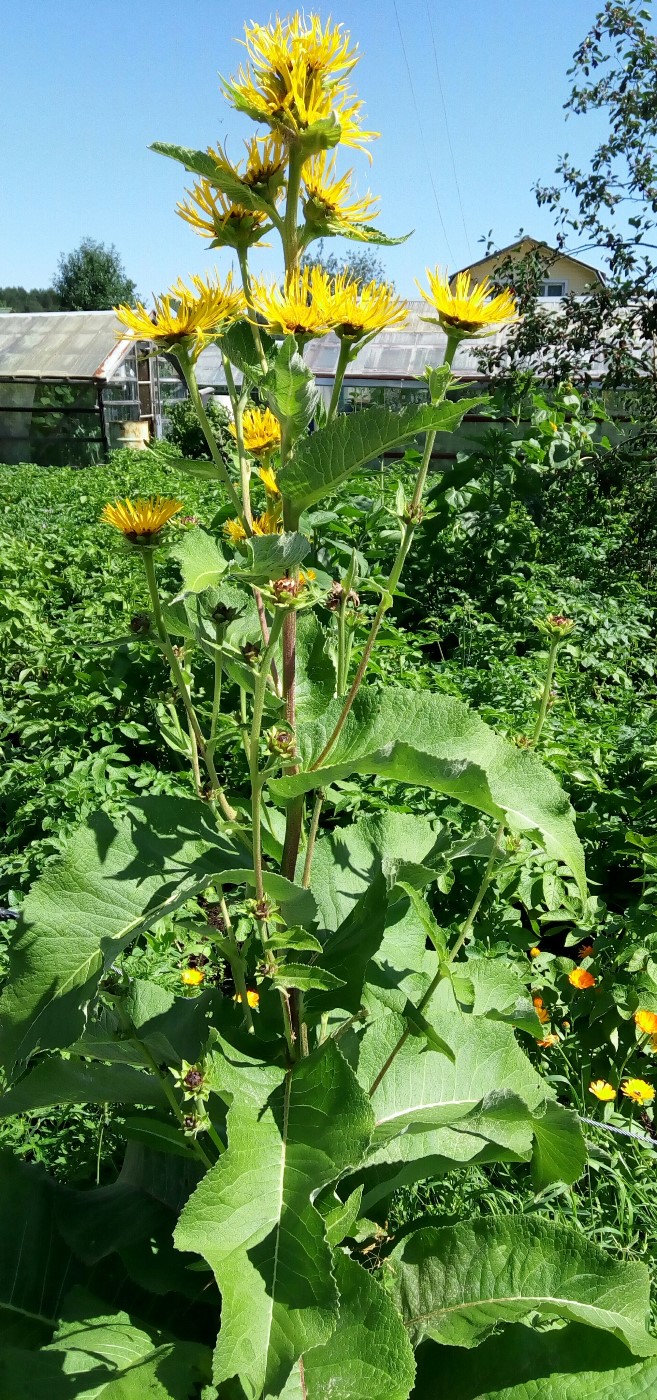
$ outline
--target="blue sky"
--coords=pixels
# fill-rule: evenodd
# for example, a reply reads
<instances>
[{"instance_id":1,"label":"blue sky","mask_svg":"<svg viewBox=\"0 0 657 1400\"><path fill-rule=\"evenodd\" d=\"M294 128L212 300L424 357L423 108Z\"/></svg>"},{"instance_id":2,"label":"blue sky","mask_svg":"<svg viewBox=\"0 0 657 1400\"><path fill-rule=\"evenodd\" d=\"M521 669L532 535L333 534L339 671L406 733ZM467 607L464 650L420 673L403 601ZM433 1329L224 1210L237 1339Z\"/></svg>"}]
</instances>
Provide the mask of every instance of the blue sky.
<instances>
[{"instance_id":1,"label":"blue sky","mask_svg":"<svg viewBox=\"0 0 657 1400\"><path fill-rule=\"evenodd\" d=\"M267 21L273 8L257 0L59 0L0 0L3 70L0 94L3 188L0 204L0 285L48 286L60 253L70 251L86 235L116 245L142 294L164 289L176 276L230 265L230 251L212 252L173 212L186 179L182 168L147 149L156 138L198 147L224 140L235 158L255 126L231 110L221 96L217 74L235 72L242 52L234 42L248 19ZM560 152L584 159L597 131L591 118L565 120L562 106L568 91L566 72L574 49L589 27L600 4L593 0L396 0L339 0L315 8L344 22L364 53L354 83L366 103L367 125L383 133L373 147L373 166L359 153L343 153L344 164L355 166L357 187L382 195L381 227L393 235L416 229L408 244L384 252L387 271L407 296L427 263L459 267L481 254L480 236L492 229L497 245L512 241L520 228L549 240L554 233L549 214L537 209L531 188L536 178L550 179ZM255 255L266 272L279 270L274 250ZM456 184L437 73L446 108L458 189Z\"/></svg>"}]
</instances>

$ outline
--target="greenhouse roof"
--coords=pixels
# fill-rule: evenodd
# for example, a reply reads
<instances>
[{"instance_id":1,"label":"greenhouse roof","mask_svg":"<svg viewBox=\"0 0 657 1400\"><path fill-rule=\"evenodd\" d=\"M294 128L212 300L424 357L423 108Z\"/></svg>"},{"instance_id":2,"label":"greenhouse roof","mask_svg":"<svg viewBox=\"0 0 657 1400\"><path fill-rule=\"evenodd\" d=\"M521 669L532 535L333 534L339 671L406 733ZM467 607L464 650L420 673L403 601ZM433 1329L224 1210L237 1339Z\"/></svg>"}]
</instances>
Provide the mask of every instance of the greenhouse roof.
<instances>
[{"instance_id":1,"label":"greenhouse roof","mask_svg":"<svg viewBox=\"0 0 657 1400\"><path fill-rule=\"evenodd\" d=\"M121 338L121 326L113 311L0 314L0 380L26 379L31 380L93 380L103 382L110 378L129 350L133 342Z\"/></svg>"},{"instance_id":2,"label":"greenhouse roof","mask_svg":"<svg viewBox=\"0 0 657 1400\"><path fill-rule=\"evenodd\" d=\"M424 301L408 301L409 317L406 326L383 332L362 349L348 368L346 378L349 382L364 380L372 382L396 382L421 378L427 366L439 366L443 362L446 346L446 336L438 325L428 323L422 318L432 312ZM308 343L305 355L306 362L320 381L334 379L339 353L339 340L332 333ZM213 345L206 348L200 355L197 366L197 376L202 387L225 387L225 379L219 348ZM460 342L453 365L455 374L467 379L482 379L486 376L477 363L482 341L469 340ZM506 333L504 329L486 340L487 346L498 346L503 343Z\"/></svg>"}]
</instances>

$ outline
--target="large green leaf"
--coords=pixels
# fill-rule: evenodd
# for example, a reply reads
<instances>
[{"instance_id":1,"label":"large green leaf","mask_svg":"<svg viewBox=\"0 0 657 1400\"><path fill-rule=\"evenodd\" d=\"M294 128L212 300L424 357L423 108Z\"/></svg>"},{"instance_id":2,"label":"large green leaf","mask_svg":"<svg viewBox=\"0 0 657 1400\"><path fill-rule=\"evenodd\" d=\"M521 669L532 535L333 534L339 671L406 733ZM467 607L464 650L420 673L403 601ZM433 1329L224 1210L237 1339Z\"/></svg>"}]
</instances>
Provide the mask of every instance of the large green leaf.
<instances>
[{"instance_id":1,"label":"large green leaf","mask_svg":"<svg viewBox=\"0 0 657 1400\"><path fill-rule=\"evenodd\" d=\"M325 944L320 969L331 972L343 984L333 991L311 992L303 1004L311 1021L322 1014L336 1007L354 1013L361 1007L364 980L369 962L379 948L383 937L388 900L385 879L379 874L337 930L330 935Z\"/></svg>"},{"instance_id":2,"label":"large green leaf","mask_svg":"<svg viewBox=\"0 0 657 1400\"><path fill-rule=\"evenodd\" d=\"M329 756L321 766L315 766L340 716L340 701L333 702L322 719L303 727L299 741L301 773L271 781L271 790L275 797L288 798L344 778L354 773L369 774L438 790L481 810L541 843L549 854L570 866L584 897L586 888L582 849L575 830L570 802L555 778L533 753L520 749L496 733L461 701L450 696L392 688L379 692L365 691L359 695Z\"/></svg>"},{"instance_id":3,"label":"large green leaf","mask_svg":"<svg viewBox=\"0 0 657 1400\"><path fill-rule=\"evenodd\" d=\"M394 812L383 812L369 815L321 837L316 844L313 860L311 884L317 903L323 928L334 930L339 926L379 871L383 871L388 883L394 883L404 863L423 861L434 848L436 841L435 829L426 818Z\"/></svg>"},{"instance_id":4,"label":"large green leaf","mask_svg":"<svg viewBox=\"0 0 657 1400\"><path fill-rule=\"evenodd\" d=\"M262 381L262 388L267 396L271 409L279 419L285 433L295 437L304 432L316 412L319 399L319 392L314 376L299 352L294 336L289 336L283 341L271 367Z\"/></svg>"},{"instance_id":5,"label":"large green leaf","mask_svg":"<svg viewBox=\"0 0 657 1400\"><path fill-rule=\"evenodd\" d=\"M394 246L404 243L412 236L412 232L396 237L385 234L375 226L364 223L354 224L348 227L336 220L328 219L326 223L326 231L337 236L341 236L353 241L374 244L384 246Z\"/></svg>"},{"instance_id":6,"label":"large green leaf","mask_svg":"<svg viewBox=\"0 0 657 1400\"><path fill-rule=\"evenodd\" d=\"M247 543L247 561L237 566L236 571L241 579L255 583L266 583L271 580L277 580L301 563L309 551L310 543L302 534L294 532L250 537Z\"/></svg>"},{"instance_id":7,"label":"large green leaf","mask_svg":"<svg viewBox=\"0 0 657 1400\"><path fill-rule=\"evenodd\" d=\"M322 1218L311 1202L311 1195L363 1158L372 1128L372 1111L350 1068L330 1039L286 1075L283 1084L273 1090L264 1109L237 1097L228 1115L228 1149L202 1181L182 1213L176 1235L178 1248L199 1253L212 1265L222 1296L222 1316L214 1369L215 1385L238 1375L249 1400L266 1393L278 1394L302 1353L327 1341L338 1321L338 1292L331 1271L331 1252Z\"/></svg>"},{"instance_id":8,"label":"large green leaf","mask_svg":"<svg viewBox=\"0 0 657 1400\"><path fill-rule=\"evenodd\" d=\"M252 325L245 321L240 321L229 327L222 338L221 347L231 362L240 372L259 384L266 372L262 366L260 355L255 343ZM277 342L260 327L260 340L269 368L277 349Z\"/></svg>"},{"instance_id":9,"label":"large green leaf","mask_svg":"<svg viewBox=\"0 0 657 1400\"><path fill-rule=\"evenodd\" d=\"M657 1392L657 1359L635 1360L615 1337L573 1322L560 1330L540 1331L522 1324L509 1326L472 1351L426 1343L418 1350L418 1374L412 1400L436 1400L436 1375L450 1400L651 1400Z\"/></svg>"},{"instance_id":10,"label":"large green leaf","mask_svg":"<svg viewBox=\"0 0 657 1400\"><path fill-rule=\"evenodd\" d=\"M25 1165L6 1152L0 1159L0 1319L31 1320L52 1326L60 1315L65 1291L71 1287L81 1272L57 1228L57 1186L42 1169ZM0 1394L12 1395L12 1390L0 1388Z\"/></svg>"},{"instance_id":11,"label":"large green leaf","mask_svg":"<svg viewBox=\"0 0 657 1400\"><path fill-rule=\"evenodd\" d=\"M279 484L282 492L298 510L303 510L336 490L354 472L382 454L399 446L420 434L431 431L454 432L466 413L486 400L480 396L475 398L445 401L436 406L413 406L397 412L379 407L339 416L326 426L297 443L293 455L279 474Z\"/></svg>"},{"instance_id":12,"label":"large green leaf","mask_svg":"<svg viewBox=\"0 0 657 1400\"><path fill-rule=\"evenodd\" d=\"M199 800L157 796L135 803L128 814L118 820L99 812L72 836L62 860L50 866L29 892L11 952L9 981L0 1002L0 1051L7 1070L36 1050L69 1046L82 1033L87 1006L94 995L103 970L144 929L203 889L214 875L243 863L244 851L217 832L211 811Z\"/></svg>"},{"instance_id":13,"label":"large green leaf","mask_svg":"<svg viewBox=\"0 0 657 1400\"><path fill-rule=\"evenodd\" d=\"M234 176L229 169L220 166L208 151L201 151L170 143L156 142L151 144L150 149L182 163L189 172L203 176L215 187L227 195L230 200L247 208L269 212L271 205L265 200L259 197L247 183Z\"/></svg>"},{"instance_id":14,"label":"large green leaf","mask_svg":"<svg viewBox=\"0 0 657 1400\"><path fill-rule=\"evenodd\" d=\"M185 592L198 593L211 586L218 586L229 564L225 559L214 537L202 527L194 527L183 534L174 544L171 550L172 557L176 559L182 576L183 588Z\"/></svg>"},{"instance_id":15,"label":"large green leaf","mask_svg":"<svg viewBox=\"0 0 657 1400\"><path fill-rule=\"evenodd\" d=\"M538 1191L558 1180L571 1185L580 1178L585 1170L587 1158L586 1145L576 1112L553 1102L547 1102L542 1112L533 1119L534 1143L531 1168L532 1185Z\"/></svg>"},{"instance_id":16,"label":"large green leaf","mask_svg":"<svg viewBox=\"0 0 657 1400\"><path fill-rule=\"evenodd\" d=\"M0 1097L0 1118L57 1104L114 1103L128 1103L166 1107L167 1101L160 1080L153 1075L127 1065L86 1064L79 1061L56 1058L38 1063L32 1071Z\"/></svg>"},{"instance_id":17,"label":"large green leaf","mask_svg":"<svg viewBox=\"0 0 657 1400\"><path fill-rule=\"evenodd\" d=\"M328 650L328 635L319 622L315 613L305 609L297 615L296 650L296 711L298 719L303 722L320 717L335 695L336 681L335 667Z\"/></svg>"},{"instance_id":18,"label":"large green leaf","mask_svg":"<svg viewBox=\"0 0 657 1400\"><path fill-rule=\"evenodd\" d=\"M424 1227L406 1236L386 1260L385 1279L415 1347L426 1337L450 1345L474 1347L500 1323L518 1321L532 1314L584 1323L619 1338L637 1356L657 1355L657 1340L649 1336L649 1273L642 1263L619 1263L589 1241L582 1231L532 1217L480 1218L448 1227Z\"/></svg>"},{"instance_id":19,"label":"large green leaf","mask_svg":"<svg viewBox=\"0 0 657 1400\"><path fill-rule=\"evenodd\" d=\"M328 1342L309 1351L302 1360L303 1380L298 1365L282 1393L282 1400L341 1400L406 1400L414 1381L415 1361L401 1318L374 1277L353 1260L337 1250L334 1255L335 1275L340 1294L340 1313L337 1327Z\"/></svg>"}]
</instances>

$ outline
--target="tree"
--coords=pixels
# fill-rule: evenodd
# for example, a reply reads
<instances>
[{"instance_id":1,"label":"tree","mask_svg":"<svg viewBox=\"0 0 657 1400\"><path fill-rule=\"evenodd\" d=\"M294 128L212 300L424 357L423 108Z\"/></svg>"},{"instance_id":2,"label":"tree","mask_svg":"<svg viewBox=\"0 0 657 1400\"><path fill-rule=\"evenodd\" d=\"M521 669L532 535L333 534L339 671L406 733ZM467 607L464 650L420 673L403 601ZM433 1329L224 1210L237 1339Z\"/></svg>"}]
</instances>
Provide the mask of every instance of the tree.
<instances>
[{"instance_id":1,"label":"tree","mask_svg":"<svg viewBox=\"0 0 657 1400\"><path fill-rule=\"evenodd\" d=\"M352 278L363 283L374 281L384 282L391 286L393 285L380 258L373 250L365 245L352 246L341 258L336 252L324 253L324 240L320 238L314 251L306 253L302 260L302 267L318 266L331 277L346 273Z\"/></svg>"},{"instance_id":2,"label":"tree","mask_svg":"<svg viewBox=\"0 0 657 1400\"><path fill-rule=\"evenodd\" d=\"M601 380L604 388L621 388L654 410L657 399L657 372L652 344L657 328L657 38L647 29L652 17L641 0L607 1L576 51L568 75L573 82L565 110L577 116L595 111L606 116L607 131L591 155L588 169L577 168L566 153L558 162L556 184L536 187L537 203L552 210L557 228L556 246L582 256L595 252L604 263L605 283L593 285L586 298L565 297L560 315L548 315L536 302L538 283L544 274L545 261L534 253L521 264L500 265L495 279L515 286L523 318L503 350L484 356L487 368L509 371L541 351L541 372L554 381L569 378L581 384Z\"/></svg>"},{"instance_id":3,"label":"tree","mask_svg":"<svg viewBox=\"0 0 657 1400\"><path fill-rule=\"evenodd\" d=\"M70 311L85 310L107 310L122 302L132 303L135 298L136 288L134 282L128 278L115 245L106 246L90 238L84 238L77 249L68 255L61 255L54 281L54 288L59 297L61 309Z\"/></svg>"},{"instance_id":4,"label":"tree","mask_svg":"<svg viewBox=\"0 0 657 1400\"><path fill-rule=\"evenodd\" d=\"M33 288L28 290L21 286L0 287L0 308L15 312L52 312L60 309L59 297L53 288Z\"/></svg>"}]
</instances>

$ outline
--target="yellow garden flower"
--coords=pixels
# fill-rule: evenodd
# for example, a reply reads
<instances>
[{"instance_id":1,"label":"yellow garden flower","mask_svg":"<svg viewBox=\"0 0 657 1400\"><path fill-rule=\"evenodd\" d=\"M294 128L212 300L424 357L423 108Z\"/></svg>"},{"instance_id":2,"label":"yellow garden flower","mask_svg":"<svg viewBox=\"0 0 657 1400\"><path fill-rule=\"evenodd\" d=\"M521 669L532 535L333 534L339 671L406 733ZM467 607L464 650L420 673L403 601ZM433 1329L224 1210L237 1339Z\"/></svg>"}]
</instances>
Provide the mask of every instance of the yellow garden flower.
<instances>
[{"instance_id":1,"label":"yellow garden flower","mask_svg":"<svg viewBox=\"0 0 657 1400\"><path fill-rule=\"evenodd\" d=\"M375 281L362 285L349 278L348 274L341 274L330 281L325 277L315 277L312 284L313 298L328 324L341 339L359 341L370 338L385 329L405 324L408 316L408 307L394 293L389 286Z\"/></svg>"},{"instance_id":2,"label":"yellow garden flower","mask_svg":"<svg viewBox=\"0 0 657 1400\"><path fill-rule=\"evenodd\" d=\"M422 296L438 313L437 322L447 334L457 334L462 337L474 338L487 336L502 326L519 319L515 302L511 293L507 290L495 295L488 277L478 284L472 284L470 271L461 272L457 275L455 290L451 289L448 277L437 268L433 272L426 268L430 291L426 293L421 285L417 283ZM436 318L426 316L427 321L436 322Z\"/></svg>"},{"instance_id":3,"label":"yellow garden flower","mask_svg":"<svg viewBox=\"0 0 657 1400\"><path fill-rule=\"evenodd\" d=\"M357 233L358 227L377 215L379 200L368 193L360 199L351 199L351 169L342 177L337 177L335 154L330 159L324 150L311 159L304 167L302 180L305 191L303 205L305 217L310 225L336 233L343 230Z\"/></svg>"},{"instance_id":4,"label":"yellow garden flower","mask_svg":"<svg viewBox=\"0 0 657 1400\"><path fill-rule=\"evenodd\" d=\"M637 1078L628 1078L621 1086L621 1092L634 1102L642 1106L653 1101L655 1094L655 1090L652 1085L641 1079Z\"/></svg>"},{"instance_id":5,"label":"yellow garden flower","mask_svg":"<svg viewBox=\"0 0 657 1400\"><path fill-rule=\"evenodd\" d=\"M145 541L152 540L176 513L182 509L183 503L176 499L157 496L146 499L137 498L134 502L128 498L116 501L114 505L106 504L101 514L101 521L112 525L131 541Z\"/></svg>"},{"instance_id":6,"label":"yellow garden flower","mask_svg":"<svg viewBox=\"0 0 657 1400\"><path fill-rule=\"evenodd\" d=\"M258 991L248 988L246 994L248 1006L254 1009L258 1007L260 998ZM239 993L234 996L233 1000L238 1003L242 1004L242 997Z\"/></svg>"},{"instance_id":7,"label":"yellow garden flower","mask_svg":"<svg viewBox=\"0 0 657 1400\"><path fill-rule=\"evenodd\" d=\"M142 302L134 309L124 304L115 308L115 312L131 338L157 341L158 348L173 350L183 342L195 357L209 340L243 315L246 305L243 291L232 289L232 272L223 285L217 280L204 280L199 276L192 276L193 291L180 280L166 294L154 297L154 313L149 313Z\"/></svg>"},{"instance_id":8,"label":"yellow garden flower","mask_svg":"<svg viewBox=\"0 0 657 1400\"><path fill-rule=\"evenodd\" d=\"M244 411L242 423L244 444L247 450L255 456L269 453L280 445L281 435L280 423L270 409L256 407ZM274 493L278 492L273 472L268 471L273 484L269 487ZM232 421L229 425L230 432L236 437L237 433L236 425ZM262 470L259 474L264 478Z\"/></svg>"},{"instance_id":9,"label":"yellow garden flower","mask_svg":"<svg viewBox=\"0 0 657 1400\"><path fill-rule=\"evenodd\" d=\"M534 958L540 956L541 950L539 947L534 947L529 950L529 957Z\"/></svg>"},{"instance_id":10,"label":"yellow garden flower","mask_svg":"<svg viewBox=\"0 0 657 1400\"><path fill-rule=\"evenodd\" d=\"M651 1035L657 1035L657 1014L647 1010L638 1010L635 1014L634 1019L637 1026L643 1033Z\"/></svg>"},{"instance_id":11,"label":"yellow garden flower","mask_svg":"<svg viewBox=\"0 0 657 1400\"><path fill-rule=\"evenodd\" d=\"M212 238L211 246L229 246L243 249L258 245L262 233L271 229L266 212L259 210L250 210L232 201L220 191L214 190L209 180L203 178L188 193L189 201L177 203L176 211L198 234Z\"/></svg>"},{"instance_id":12,"label":"yellow garden flower","mask_svg":"<svg viewBox=\"0 0 657 1400\"><path fill-rule=\"evenodd\" d=\"M310 150L341 142L360 150L376 133L363 131L360 125L361 103L349 91L346 80L359 58L342 26L322 23L317 15L305 17L298 13L283 21L278 18L267 25L252 23L245 26L245 44L249 61L232 80L223 82L225 93L232 104L255 120L267 123L275 133L288 139L310 137ZM339 126L334 140L328 140L326 131L313 134L312 127L331 120Z\"/></svg>"},{"instance_id":13,"label":"yellow garden flower","mask_svg":"<svg viewBox=\"0 0 657 1400\"><path fill-rule=\"evenodd\" d=\"M589 1088L589 1092L602 1102L610 1101L616 1098L616 1091L611 1084L601 1078L590 1083Z\"/></svg>"},{"instance_id":14,"label":"yellow garden flower","mask_svg":"<svg viewBox=\"0 0 657 1400\"><path fill-rule=\"evenodd\" d=\"M218 177L227 176L245 185L256 194L271 201L276 201L285 178L287 155L284 142L277 135L264 138L256 137L244 142L247 154L245 165L231 162L224 149L219 144L216 148L208 147L208 153L216 165Z\"/></svg>"},{"instance_id":15,"label":"yellow garden flower","mask_svg":"<svg viewBox=\"0 0 657 1400\"><path fill-rule=\"evenodd\" d=\"M582 968L574 968L568 975L568 979L571 985L580 990L590 988L594 986L596 982L596 978L587 970Z\"/></svg>"},{"instance_id":16,"label":"yellow garden flower","mask_svg":"<svg viewBox=\"0 0 657 1400\"><path fill-rule=\"evenodd\" d=\"M270 466L264 466L259 468L257 473L263 483L268 494L275 496L280 494L280 492L274 471Z\"/></svg>"},{"instance_id":17,"label":"yellow garden flower","mask_svg":"<svg viewBox=\"0 0 657 1400\"><path fill-rule=\"evenodd\" d=\"M282 532L283 526L279 510L274 508L266 511L253 520L252 533L257 536L264 536ZM236 544L246 539L247 535L244 525L240 519L228 519L224 524L223 529L231 543Z\"/></svg>"},{"instance_id":18,"label":"yellow garden flower","mask_svg":"<svg viewBox=\"0 0 657 1400\"><path fill-rule=\"evenodd\" d=\"M550 1048L559 1042L559 1036L553 1033L551 1033L542 1039L536 1041L537 1046L541 1048Z\"/></svg>"},{"instance_id":19,"label":"yellow garden flower","mask_svg":"<svg viewBox=\"0 0 657 1400\"><path fill-rule=\"evenodd\" d=\"M205 974L202 969L195 967L189 967L182 970L180 974L182 983L186 986L195 987L200 985L205 980Z\"/></svg>"},{"instance_id":20,"label":"yellow garden flower","mask_svg":"<svg viewBox=\"0 0 657 1400\"><path fill-rule=\"evenodd\" d=\"M252 299L255 310L263 317L270 331L294 335L301 338L323 336L331 327L327 321L322 295L327 298L331 279L320 269L306 267L291 279L284 291L276 284L267 284L261 280L254 281L252 289Z\"/></svg>"}]
</instances>

